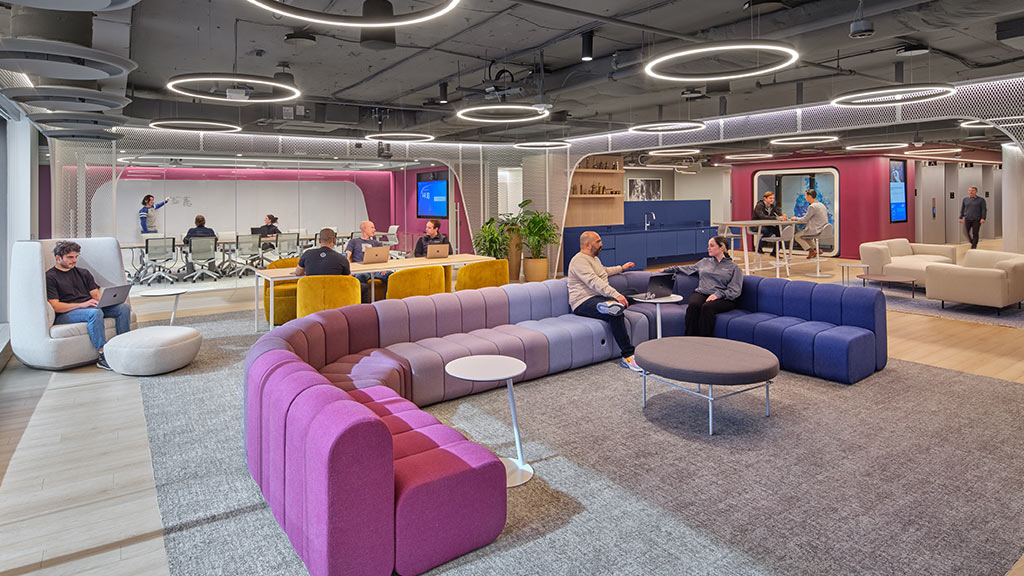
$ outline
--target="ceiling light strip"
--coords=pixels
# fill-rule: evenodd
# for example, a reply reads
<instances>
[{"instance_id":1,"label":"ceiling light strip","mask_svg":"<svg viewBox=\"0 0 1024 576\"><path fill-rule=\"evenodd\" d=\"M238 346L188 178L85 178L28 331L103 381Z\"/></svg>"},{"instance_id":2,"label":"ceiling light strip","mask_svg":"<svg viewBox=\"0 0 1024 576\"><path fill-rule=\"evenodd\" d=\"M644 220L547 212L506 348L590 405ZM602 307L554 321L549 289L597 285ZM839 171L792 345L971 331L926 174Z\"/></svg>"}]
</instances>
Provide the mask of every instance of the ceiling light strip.
<instances>
[{"instance_id":1,"label":"ceiling light strip","mask_svg":"<svg viewBox=\"0 0 1024 576\"><path fill-rule=\"evenodd\" d=\"M756 41L727 41L706 43L688 47L682 50L660 56L646 65L645 70L648 76L664 80L680 82L711 82L765 75L792 66L801 56L790 44L768 40L758 40ZM753 52L758 59L761 52L770 52L783 56L783 60L774 64L762 65L730 72L699 73L695 72L680 74L676 73L658 72L656 68L677 59L700 55L706 58L739 51Z\"/></svg>"},{"instance_id":2,"label":"ceiling light strip","mask_svg":"<svg viewBox=\"0 0 1024 576\"><path fill-rule=\"evenodd\" d=\"M881 143L862 144L846 146L844 150L853 151L864 151L887 150L905 148L909 146L909 143L895 142L885 142Z\"/></svg>"},{"instance_id":3,"label":"ceiling light strip","mask_svg":"<svg viewBox=\"0 0 1024 576\"><path fill-rule=\"evenodd\" d=\"M565 141L554 140L550 141L539 141L523 142L514 144L513 147L518 149L535 150L544 150L565 149L571 147L571 143Z\"/></svg>"},{"instance_id":4,"label":"ceiling light strip","mask_svg":"<svg viewBox=\"0 0 1024 576\"><path fill-rule=\"evenodd\" d=\"M365 139L373 141L396 143L412 143L433 141L435 137L429 134L424 133L404 132L390 132L386 133L377 133L365 135Z\"/></svg>"},{"instance_id":5,"label":"ceiling light strip","mask_svg":"<svg viewBox=\"0 0 1024 576\"><path fill-rule=\"evenodd\" d=\"M333 26L361 28L387 28L417 24L438 18L454 10L461 0L446 0L441 4L430 8L401 15L384 18L361 16L348 16L305 9L290 5L278 0L246 0L251 4L276 14L312 23Z\"/></svg>"},{"instance_id":6,"label":"ceiling light strip","mask_svg":"<svg viewBox=\"0 0 1024 576\"><path fill-rule=\"evenodd\" d=\"M633 126L629 128L629 132L649 134L666 134L696 131L706 128L706 123L702 121L692 120L683 120L679 121L650 123Z\"/></svg>"},{"instance_id":7,"label":"ceiling light strip","mask_svg":"<svg viewBox=\"0 0 1024 576\"><path fill-rule=\"evenodd\" d=\"M738 154L728 155L724 156L724 159L731 160L751 160L768 159L773 158L774 155L769 153L746 153L744 154Z\"/></svg>"},{"instance_id":8,"label":"ceiling light strip","mask_svg":"<svg viewBox=\"0 0 1024 576\"><path fill-rule=\"evenodd\" d=\"M457 117L468 121L486 123L512 123L533 122L548 117L550 113L546 108L536 108L532 106L521 104L497 104L495 105L484 105L465 108L457 112ZM496 116L487 117L486 112L503 111L518 112L518 116L509 116L500 118Z\"/></svg>"},{"instance_id":9,"label":"ceiling light strip","mask_svg":"<svg viewBox=\"0 0 1024 576\"><path fill-rule=\"evenodd\" d=\"M818 144L835 142L840 139L836 136L832 136L823 135L819 136L803 136L779 138L770 140L770 144L774 145L789 146L799 146L811 144Z\"/></svg>"},{"instance_id":10,"label":"ceiling light strip","mask_svg":"<svg viewBox=\"0 0 1024 576\"><path fill-rule=\"evenodd\" d=\"M240 132L242 130L241 126L227 122L194 118L160 118L150 121L149 127L156 129L180 131L193 132L207 132L230 133Z\"/></svg>"},{"instance_id":11,"label":"ceiling light strip","mask_svg":"<svg viewBox=\"0 0 1024 576\"><path fill-rule=\"evenodd\" d=\"M301 92L297 87L268 78L259 76L236 74L199 73L176 76L170 79L166 86L169 90L189 97L241 104L283 102L296 99L301 96ZM190 84L196 84L205 82L226 82L242 84L254 84L282 90L290 93L289 95L279 96L272 94L252 98L248 97L244 100L235 99L213 93L190 89L183 86Z\"/></svg>"},{"instance_id":12,"label":"ceiling light strip","mask_svg":"<svg viewBox=\"0 0 1024 576\"><path fill-rule=\"evenodd\" d=\"M647 153L652 156L669 157L685 157L697 155L701 153L700 149L692 148L683 148L679 149L652 150Z\"/></svg>"},{"instance_id":13,"label":"ceiling light strip","mask_svg":"<svg viewBox=\"0 0 1024 576\"><path fill-rule=\"evenodd\" d=\"M928 84L907 84L883 88L874 88L858 90L845 93L838 96L830 102L834 106L856 108L866 108L891 106L927 102L951 96L957 92L957 88L951 84L939 83L932 83Z\"/></svg>"}]
</instances>

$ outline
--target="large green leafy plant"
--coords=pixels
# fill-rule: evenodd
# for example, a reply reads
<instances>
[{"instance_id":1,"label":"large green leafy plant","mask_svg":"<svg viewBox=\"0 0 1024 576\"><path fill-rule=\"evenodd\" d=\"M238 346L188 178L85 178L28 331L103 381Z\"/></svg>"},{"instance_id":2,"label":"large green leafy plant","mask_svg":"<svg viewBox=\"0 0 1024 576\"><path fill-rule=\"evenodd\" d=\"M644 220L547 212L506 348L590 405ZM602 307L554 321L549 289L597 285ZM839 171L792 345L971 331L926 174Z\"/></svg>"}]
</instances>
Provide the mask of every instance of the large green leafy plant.
<instances>
[{"instance_id":1,"label":"large green leafy plant","mask_svg":"<svg viewBox=\"0 0 1024 576\"><path fill-rule=\"evenodd\" d=\"M504 227L499 224L494 218L490 218L474 235L472 240L474 249L477 254L488 256L498 259L506 258L509 244L509 237L505 232Z\"/></svg>"},{"instance_id":2,"label":"large green leafy plant","mask_svg":"<svg viewBox=\"0 0 1024 576\"><path fill-rule=\"evenodd\" d=\"M521 227L523 242L529 251L532 258L545 258L545 247L558 243L560 237L559 228L550 212L529 210L524 212Z\"/></svg>"}]
</instances>

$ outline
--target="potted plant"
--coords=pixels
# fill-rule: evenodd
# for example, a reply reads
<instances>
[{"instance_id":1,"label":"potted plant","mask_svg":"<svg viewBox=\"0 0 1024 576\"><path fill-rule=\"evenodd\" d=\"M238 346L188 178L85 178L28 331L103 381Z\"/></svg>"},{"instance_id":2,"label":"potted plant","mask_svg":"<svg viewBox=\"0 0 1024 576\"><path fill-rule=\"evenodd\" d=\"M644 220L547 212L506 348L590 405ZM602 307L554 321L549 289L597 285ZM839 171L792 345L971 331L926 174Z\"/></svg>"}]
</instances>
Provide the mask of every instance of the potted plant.
<instances>
[{"instance_id":1,"label":"potted plant","mask_svg":"<svg viewBox=\"0 0 1024 576\"><path fill-rule=\"evenodd\" d=\"M509 271L509 279L513 282L518 282L520 276L520 272L522 256L522 242L521 229L523 221L525 217L524 208L529 205L532 201L528 199L518 204L519 211L515 214L510 213L500 214L499 219L500 223L505 232L509 237L509 244L507 256Z\"/></svg>"},{"instance_id":2,"label":"potted plant","mask_svg":"<svg viewBox=\"0 0 1024 576\"><path fill-rule=\"evenodd\" d=\"M523 241L531 257L524 259L524 272L528 282L545 280L548 275L548 259L546 255L546 248L551 245L557 244L560 238L559 228L550 212L542 211L525 211L521 230Z\"/></svg>"},{"instance_id":3,"label":"potted plant","mask_svg":"<svg viewBox=\"0 0 1024 576\"><path fill-rule=\"evenodd\" d=\"M508 251L509 241L509 237L495 219L491 217L473 236L472 241L474 249L477 254L488 256L498 259L506 257Z\"/></svg>"}]
</instances>

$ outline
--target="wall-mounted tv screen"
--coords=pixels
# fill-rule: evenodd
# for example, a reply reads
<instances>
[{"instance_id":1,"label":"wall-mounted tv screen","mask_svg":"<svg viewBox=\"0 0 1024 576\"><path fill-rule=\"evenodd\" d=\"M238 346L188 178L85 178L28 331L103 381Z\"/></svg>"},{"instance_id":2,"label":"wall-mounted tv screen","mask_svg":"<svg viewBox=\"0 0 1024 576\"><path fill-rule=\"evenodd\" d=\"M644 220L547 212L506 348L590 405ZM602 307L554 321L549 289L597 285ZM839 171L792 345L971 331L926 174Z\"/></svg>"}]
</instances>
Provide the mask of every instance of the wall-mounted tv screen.
<instances>
[{"instance_id":1,"label":"wall-mounted tv screen","mask_svg":"<svg viewBox=\"0 0 1024 576\"><path fill-rule=\"evenodd\" d=\"M890 223L900 223L908 221L907 204L906 160L890 160L889 165L889 187Z\"/></svg>"},{"instance_id":2,"label":"wall-mounted tv screen","mask_svg":"<svg viewBox=\"0 0 1024 576\"><path fill-rule=\"evenodd\" d=\"M425 218L448 219L448 171L430 172L417 174L417 218Z\"/></svg>"}]
</instances>

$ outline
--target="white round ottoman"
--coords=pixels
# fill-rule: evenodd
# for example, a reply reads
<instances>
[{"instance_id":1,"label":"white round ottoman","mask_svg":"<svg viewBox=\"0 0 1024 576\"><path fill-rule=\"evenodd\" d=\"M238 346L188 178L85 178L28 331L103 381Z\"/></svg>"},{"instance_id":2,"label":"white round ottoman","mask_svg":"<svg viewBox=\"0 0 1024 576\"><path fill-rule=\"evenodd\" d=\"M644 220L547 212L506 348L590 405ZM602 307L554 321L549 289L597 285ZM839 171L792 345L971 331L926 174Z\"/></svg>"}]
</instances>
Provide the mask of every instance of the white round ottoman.
<instances>
[{"instance_id":1,"label":"white round ottoman","mask_svg":"<svg viewBox=\"0 0 1024 576\"><path fill-rule=\"evenodd\" d=\"M202 342L202 334L194 328L178 326L153 326L130 331L116 336L107 342L104 348L104 356L113 370L123 375L144 376L161 374L181 368L189 364L196 357Z\"/></svg>"}]
</instances>

